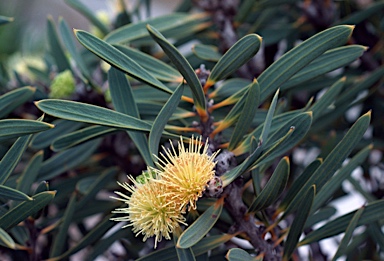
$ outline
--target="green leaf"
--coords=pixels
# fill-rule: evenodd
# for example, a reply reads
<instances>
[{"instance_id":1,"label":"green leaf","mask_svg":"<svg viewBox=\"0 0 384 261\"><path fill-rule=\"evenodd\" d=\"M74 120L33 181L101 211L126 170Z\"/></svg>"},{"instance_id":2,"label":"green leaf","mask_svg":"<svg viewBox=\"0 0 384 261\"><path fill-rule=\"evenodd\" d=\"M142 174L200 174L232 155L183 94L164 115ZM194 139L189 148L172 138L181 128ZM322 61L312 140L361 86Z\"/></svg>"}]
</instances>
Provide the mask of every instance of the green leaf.
<instances>
[{"instance_id":1,"label":"green leaf","mask_svg":"<svg viewBox=\"0 0 384 261\"><path fill-rule=\"evenodd\" d=\"M60 174L72 168L81 164L92 155L92 154L97 148L102 140L96 140L90 141L67 150L56 154L47 160L43 162L38 175L38 180L46 180L51 179Z\"/></svg>"},{"instance_id":2,"label":"green leaf","mask_svg":"<svg viewBox=\"0 0 384 261\"><path fill-rule=\"evenodd\" d=\"M128 81L126 77L122 72L112 66L108 73L108 80L112 102L114 106L117 111L139 119L140 117L136 102L133 93L132 88ZM136 132L128 131L127 133L135 144L141 155L148 166L153 166L152 156L149 150L147 138L145 134Z\"/></svg>"},{"instance_id":3,"label":"green leaf","mask_svg":"<svg viewBox=\"0 0 384 261\"><path fill-rule=\"evenodd\" d=\"M273 116L274 116L275 111L279 93L279 90L277 90L273 98L263 125L259 141L263 147L264 144L268 139L269 134Z\"/></svg>"},{"instance_id":4,"label":"green leaf","mask_svg":"<svg viewBox=\"0 0 384 261\"><path fill-rule=\"evenodd\" d=\"M1 161L0 162L0 185L4 184L15 168L22 156L22 155L26 149L32 136L33 135L27 135L29 136L24 136L17 139L16 141L7 152L3 157Z\"/></svg>"},{"instance_id":5,"label":"green leaf","mask_svg":"<svg viewBox=\"0 0 384 261\"><path fill-rule=\"evenodd\" d=\"M192 47L192 52L199 58L205 61L209 61L216 62L221 58L221 54L218 52L218 48L216 46L212 45L197 44Z\"/></svg>"},{"instance_id":6,"label":"green leaf","mask_svg":"<svg viewBox=\"0 0 384 261\"><path fill-rule=\"evenodd\" d=\"M307 228L311 228L316 224L322 221L328 220L331 217L335 214L336 214L337 210L333 207L328 206L319 210L314 214L309 216L304 227L305 229ZM310 209L313 210L313 207Z\"/></svg>"},{"instance_id":7,"label":"green leaf","mask_svg":"<svg viewBox=\"0 0 384 261\"><path fill-rule=\"evenodd\" d=\"M33 199L24 193L16 189L11 188L3 185L0 185L0 198L3 198L7 200L27 201L29 201Z\"/></svg>"},{"instance_id":8,"label":"green leaf","mask_svg":"<svg viewBox=\"0 0 384 261\"><path fill-rule=\"evenodd\" d=\"M369 6L360 11L356 11L354 12L350 15L342 19L337 21L336 24L358 24L365 20L366 19L368 19L373 16L377 13L382 15L382 9L384 9L384 2L380 1L375 2L377 3L374 2Z\"/></svg>"},{"instance_id":9,"label":"green leaf","mask_svg":"<svg viewBox=\"0 0 384 261\"><path fill-rule=\"evenodd\" d=\"M293 210L303 196L306 190L313 185L315 185L318 192L319 193L326 182L331 179L336 170L340 167L345 158L350 154L353 149L363 136L369 125L370 119L370 111L364 115L360 117L350 129L344 137L329 154L324 161L315 171L302 187L291 202L287 209Z\"/></svg>"},{"instance_id":10,"label":"green leaf","mask_svg":"<svg viewBox=\"0 0 384 261\"><path fill-rule=\"evenodd\" d=\"M34 94L36 90L36 88L27 86L28 87L21 87L0 96L0 118L6 117L7 115L19 106L21 105L30 99L31 99Z\"/></svg>"},{"instance_id":11,"label":"green leaf","mask_svg":"<svg viewBox=\"0 0 384 261\"><path fill-rule=\"evenodd\" d=\"M223 208L224 200L223 198L218 200L210 207L190 226L182 233L179 239L176 247L183 248L187 248L191 247L200 241L210 230L214 225L220 216Z\"/></svg>"},{"instance_id":12,"label":"green leaf","mask_svg":"<svg viewBox=\"0 0 384 261\"><path fill-rule=\"evenodd\" d=\"M71 55L72 59L74 60L81 72L87 80L88 81L92 82L92 79L90 75L91 75L87 67L82 58L81 54L77 51L75 42L73 39L73 32L70 30L68 25L64 19L60 17L59 20L59 30L64 44L68 51Z\"/></svg>"},{"instance_id":13,"label":"green leaf","mask_svg":"<svg viewBox=\"0 0 384 261\"><path fill-rule=\"evenodd\" d=\"M310 233L299 243L299 246L319 241L325 238L331 237L339 234L345 232L351 220L358 210L355 210L333 220L326 223L326 224ZM379 200L369 203L365 206L364 210L359 219L356 226L366 225L377 221L382 220L384 212L384 200Z\"/></svg>"},{"instance_id":14,"label":"green leaf","mask_svg":"<svg viewBox=\"0 0 384 261\"><path fill-rule=\"evenodd\" d=\"M109 28L102 22L98 19L95 12L90 9L84 4L81 1L77 0L65 0L66 3L79 12L85 17L95 26L105 35L106 34L109 32Z\"/></svg>"},{"instance_id":15,"label":"green leaf","mask_svg":"<svg viewBox=\"0 0 384 261\"><path fill-rule=\"evenodd\" d=\"M48 114L56 117L65 119L70 120L90 123L99 125L103 125L108 126L130 130L149 131L151 127L151 125L134 117L108 109L101 107L93 105L78 102L63 100L49 99L45 99L47 100L42 100L35 103L38 108L44 112Z\"/></svg>"},{"instance_id":16,"label":"green leaf","mask_svg":"<svg viewBox=\"0 0 384 261\"><path fill-rule=\"evenodd\" d=\"M149 19L135 23L128 24L113 31L106 36L104 40L111 44L124 43L130 42L134 40L142 39L150 39L146 26L148 24L153 25L163 34L168 35L171 30L177 28L183 30L190 27L189 24L201 23L205 21L208 15L204 14L191 14L193 15L182 13L174 13Z\"/></svg>"},{"instance_id":17,"label":"green leaf","mask_svg":"<svg viewBox=\"0 0 384 261\"><path fill-rule=\"evenodd\" d=\"M343 238L340 243L336 253L335 254L332 259L332 261L336 261L338 258L344 254L347 248L348 244L351 239L353 235L353 233L364 210L364 207L362 207L356 211L348 225Z\"/></svg>"},{"instance_id":18,"label":"green leaf","mask_svg":"<svg viewBox=\"0 0 384 261\"><path fill-rule=\"evenodd\" d=\"M314 212L326 202L334 193L341 185L344 180L360 165L362 164L371 152L373 146L369 145L363 149L358 153L344 166L330 179L325 183L323 188L316 196L314 200L313 206L311 211Z\"/></svg>"},{"instance_id":19,"label":"green leaf","mask_svg":"<svg viewBox=\"0 0 384 261\"><path fill-rule=\"evenodd\" d=\"M147 29L151 36L160 46L167 55L171 61L179 71L185 79L187 83L190 87L192 92L196 108L198 111L205 110L206 106L204 93L199 79L191 66L184 56L157 30L155 28L148 24Z\"/></svg>"},{"instance_id":20,"label":"green leaf","mask_svg":"<svg viewBox=\"0 0 384 261\"><path fill-rule=\"evenodd\" d=\"M176 251L178 259L179 260L194 261L196 260L194 254L192 250L192 248L179 248L175 246ZM173 240L175 245L176 245L179 238L180 233L182 232L180 228L178 229L181 231L175 231L173 234Z\"/></svg>"},{"instance_id":21,"label":"green leaf","mask_svg":"<svg viewBox=\"0 0 384 261\"><path fill-rule=\"evenodd\" d=\"M313 104L309 110L312 111L314 120L315 120L325 112L329 106L331 106L333 102L334 102L336 97L340 92L345 83L346 79L347 78L343 77L332 85L321 97L320 99Z\"/></svg>"},{"instance_id":22,"label":"green leaf","mask_svg":"<svg viewBox=\"0 0 384 261\"><path fill-rule=\"evenodd\" d=\"M233 131L229 143L228 150L232 151L243 138L243 136L248 130L252 123L252 120L255 116L257 108L259 105L260 99L259 101L260 90L258 82L255 80L249 87L248 91L246 95L245 102L234 130Z\"/></svg>"},{"instance_id":23,"label":"green leaf","mask_svg":"<svg viewBox=\"0 0 384 261\"><path fill-rule=\"evenodd\" d=\"M71 255L92 244L97 241L110 229L115 225L115 222L110 221L111 215L110 215L106 217L101 221L74 246L59 256L54 257L49 259L49 261L57 261L62 260Z\"/></svg>"},{"instance_id":24,"label":"green leaf","mask_svg":"<svg viewBox=\"0 0 384 261\"><path fill-rule=\"evenodd\" d=\"M80 43L85 46L85 47L103 60L112 65L125 72L129 75L138 80L146 83L167 93L172 93L172 91L158 80L154 77L136 62L127 56L116 48L100 39L87 32L80 30L74 30L75 34Z\"/></svg>"},{"instance_id":25,"label":"green leaf","mask_svg":"<svg viewBox=\"0 0 384 261\"><path fill-rule=\"evenodd\" d=\"M73 192L65 209L65 212L62 218L61 217L61 222L58 228L58 231L56 235L53 240L52 247L51 247L49 256L52 257L59 255L64 251L67 242L66 238L67 239L69 227L72 221L73 213L74 215L76 205L77 197L77 193Z\"/></svg>"},{"instance_id":26,"label":"green leaf","mask_svg":"<svg viewBox=\"0 0 384 261\"><path fill-rule=\"evenodd\" d=\"M51 149L56 152L65 150L90 140L109 134L118 131L118 130L110 127L104 126L92 126L84 128L81 129L68 134L65 134L55 140L52 144Z\"/></svg>"},{"instance_id":27,"label":"green leaf","mask_svg":"<svg viewBox=\"0 0 384 261\"><path fill-rule=\"evenodd\" d=\"M283 191L287 183L289 176L289 158L284 156L280 161L268 182L264 188L251 205L248 210L248 212L254 212L262 210L266 208L275 202Z\"/></svg>"},{"instance_id":28,"label":"green leaf","mask_svg":"<svg viewBox=\"0 0 384 261\"><path fill-rule=\"evenodd\" d=\"M31 158L26 166L23 171L20 177L17 181L17 184L16 189L20 191L25 193L29 193L31 189L32 185L35 180L37 176L43 160L43 155L44 157L43 151L39 151Z\"/></svg>"},{"instance_id":29,"label":"green leaf","mask_svg":"<svg viewBox=\"0 0 384 261\"><path fill-rule=\"evenodd\" d=\"M170 82L182 82L182 77L178 71L173 67L160 60L155 58L152 56L145 53L129 47L120 45L114 45L115 47L136 62L140 65L152 75L156 78L163 81Z\"/></svg>"},{"instance_id":30,"label":"green leaf","mask_svg":"<svg viewBox=\"0 0 384 261\"><path fill-rule=\"evenodd\" d=\"M346 65L352 62L362 55L367 49L366 47L358 45L350 45L332 49L326 52L314 60L293 76L287 82L282 84L281 87L282 90L286 90L308 81L326 73Z\"/></svg>"},{"instance_id":31,"label":"green leaf","mask_svg":"<svg viewBox=\"0 0 384 261\"><path fill-rule=\"evenodd\" d=\"M54 125L39 121L23 119L3 119L5 120L0 120L0 142L29 134L31 134L48 130L54 127Z\"/></svg>"},{"instance_id":32,"label":"green leaf","mask_svg":"<svg viewBox=\"0 0 384 261\"><path fill-rule=\"evenodd\" d=\"M11 249L15 249L16 247L16 245L13 239L4 229L0 228L0 239L1 243L2 243L7 247Z\"/></svg>"},{"instance_id":33,"label":"green leaf","mask_svg":"<svg viewBox=\"0 0 384 261\"><path fill-rule=\"evenodd\" d=\"M346 25L341 25L330 28L311 37L285 54L265 70L263 72L258 78L261 90L261 101L264 101L267 96L276 91L279 86L285 82L306 65L328 50L344 44L349 38L354 27Z\"/></svg>"},{"instance_id":34,"label":"green leaf","mask_svg":"<svg viewBox=\"0 0 384 261\"><path fill-rule=\"evenodd\" d=\"M288 205L289 205L309 179L318 167L322 164L323 160L321 159L317 159L314 161L306 167L299 177L294 181L292 186L289 189L286 195L283 199L278 208L277 212L285 211L284 215L285 215L292 212L286 209Z\"/></svg>"},{"instance_id":35,"label":"green leaf","mask_svg":"<svg viewBox=\"0 0 384 261\"><path fill-rule=\"evenodd\" d=\"M171 96L167 102L160 111L158 115L153 123L149 136L149 147L151 155L158 155L159 144L164 128L172 114L174 113L178 105L184 90L184 83L181 83L179 86ZM154 156L152 158L154 162L157 162L157 158Z\"/></svg>"},{"instance_id":36,"label":"green leaf","mask_svg":"<svg viewBox=\"0 0 384 261\"><path fill-rule=\"evenodd\" d=\"M8 17L0 15L0 25L6 24L13 21L15 19L12 17Z\"/></svg>"},{"instance_id":37,"label":"green leaf","mask_svg":"<svg viewBox=\"0 0 384 261\"><path fill-rule=\"evenodd\" d=\"M53 124L55 127L46 131L43 133L38 133L33 136L31 141L30 146L35 149L43 149L49 147L53 142L53 141L59 137L64 134L69 133L81 127L85 123L72 121L63 120L59 119L54 121Z\"/></svg>"},{"instance_id":38,"label":"green leaf","mask_svg":"<svg viewBox=\"0 0 384 261\"><path fill-rule=\"evenodd\" d=\"M30 216L36 213L50 203L55 196L56 192L52 191L46 191L33 196L33 201L26 201L19 204L15 207L0 217L0 227L7 230L17 225L24 220Z\"/></svg>"},{"instance_id":39,"label":"green leaf","mask_svg":"<svg viewBox=\"0 0 384 261\"><path fill-rule=\"evenodd\" d=\"M210 86L220 80L224 79L230 75L247 62L256 54L260 47L262 39L259 35L255 34L250 34L243 37L234 44L220 59L214 67L211 72L207 81L206 85Z\"/></svg>"},{"instance_id":40,"label":"green leaf","mask_svg":"<svg viewBox=\"0 0 384 261\"><path fill-rule=\"evenodd\" d=\"M242 249L238 248L232 248L227 252L226 256L225 256L228 261L255 261L255 258L250 255L249 253Z\"/></svg>"},{"instance_id":41,"label":"green leaf","mask_svg":"<svg viewBox=\"0 0 384 261\"><path fill-rule=\"evenodd\" d=\"M304 194L299 203L297 212L291 226L290 227L286 241L284 245L284 249L283 258L284 261L288 261L291 256L296 248L301 234L302 234L304 226L308 217L313 201L315 194L316 186L311 186Z\"/></svg>"},{"instance_id":42,"label":"green leaf","mask_svg":"<svg viewBox=\"0 0 384 261\"><path fill-rule=\"evenodd\" d=\"M48 40L50 52L57 66L58 72L61 72L71 68L64 51L57 34L54 22L52 17L50 15L47 20L47 26Z\"/></svg>"}]
</instances>

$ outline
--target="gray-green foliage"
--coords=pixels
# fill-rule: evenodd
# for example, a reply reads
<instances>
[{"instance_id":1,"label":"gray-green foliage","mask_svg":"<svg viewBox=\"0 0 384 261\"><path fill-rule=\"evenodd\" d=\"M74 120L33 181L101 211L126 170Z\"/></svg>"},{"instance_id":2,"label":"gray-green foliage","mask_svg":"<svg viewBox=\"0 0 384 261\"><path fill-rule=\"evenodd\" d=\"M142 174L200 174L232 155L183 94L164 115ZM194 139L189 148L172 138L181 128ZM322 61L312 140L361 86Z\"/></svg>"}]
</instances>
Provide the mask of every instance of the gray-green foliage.
<instances>
[{"instance_id":1,"label":"gray-green foliage","mask_svg":"<svg viewBox=\"0 0 384 261\"><path fill-rule=\"evenodd\" d=\"M317 17L308 11L311 7L326 8L313 0L299 8L298 1L241 1L235 15L220 4L206 13L201 1L185 1L171 14L153 18L143 18L138 9L150 6L152 1L139 1L133 10L120 9L113 23L106 24L78 0L66 0L68 4L89 20L99 34L77 29L71 32L64 18L60 18L57 26L52 18L48 19L47 36L48 48L42 55L46 69L29 66L25 72L16 71L10 76L4 63L0 64L1 83L8 82L0 90L0 199L0 244L4 253L23 260L63 260L86 248L88 261L106 252L114 242L119 241L125 249L122 259L165 260L288 260L292 257L318 259L321 255L313 249L309 257L299 256L296 248L346 232L334 258L344 255L377 260L384 256L383 213L382 188L373 186L377 190L368 190L349 174L358 166L362 166L370 183L368 156L373 147L382 150L384 143L382 136L383 126L375 115L383 115L382 89L383 75L383 52L363 46L382 42L384 19L378 15L384 7L383 1L378 1L366 8L355 5L354 1L340 3L338 11L331 12L333 20ZM115 181L126 182L126 173L135 176L138 183L143 183L153 172L145 172L157 162L160 144L199 134L211 144L210 152L221 149L215 173L223 183L223 191L211 199L206 194L197 202L197 209L186 213L188 226L175 232L173 241L164 240L152 252L152 238L143 243L140 235L135 237L130 227L114 232L111 210L125 205L109 198L113 191L120 190ZM367 205L334 219L333 201L346 194L341 185L347 178L366 199ZM320 149L320 154L308 166L291 160L297 147ZM371 35L366 44L353 34L354 24L360 25L370 24L370 31L359 30ZM355 105L363 106L362 116L349 124L343 116ZM254 249L242 249L226 243L233 237L247 239ZM232 36L215 22L220 11L226 13ZM200 41L186 54L180 51L180 47L192 40ZM1 30L5 30L13 19L0 14ZM287 44L283 55L274 60L280 42ZM71 226L79 230L82 236L79 240L73 239L70 230ZM361 253L358 247L369 241L371 249ZM89 225L88 218L98 214L99 223ZM373 128L373 137L363 136L369 128ZM267 228L272 240L267 240L263 233ZM37 237L50 237L43 244ZM342 67L343 73L328 73ZM312 226L322 221L324 225L316 229ZM361 57L360 64L350 65ZM340 13L343 19L336 19L336 13ZM255 58L261 48L264 54ZM50 250L42 253L37 250L42 248ZM323 97L314 98L322 90ZM365 228L354 233L359 225Z\"/></svg>"}]
</instances>

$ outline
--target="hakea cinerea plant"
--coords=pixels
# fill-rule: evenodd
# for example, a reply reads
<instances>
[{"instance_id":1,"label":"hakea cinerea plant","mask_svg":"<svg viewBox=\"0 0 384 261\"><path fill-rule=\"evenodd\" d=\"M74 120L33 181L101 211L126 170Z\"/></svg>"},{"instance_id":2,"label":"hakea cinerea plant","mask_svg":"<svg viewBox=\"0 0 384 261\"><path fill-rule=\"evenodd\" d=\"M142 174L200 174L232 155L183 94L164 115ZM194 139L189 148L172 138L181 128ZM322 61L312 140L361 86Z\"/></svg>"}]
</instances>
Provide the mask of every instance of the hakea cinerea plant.
<instances>
[{"instance_id":1,"label":"hakea cinerea plant","mask_svg":"<svg viewBox=\"0 0 384 261\"><path fill-rule=\"evenodd\" d=\"M171 142L171 149L164 149L166 155L162 154L157 165L158 169L149 167L148 171L139 176L136 180L131 176L127 176L133 184L131 185L126 182L118 184L132 194L128 195L121 192L114 192L121 197L111 197L124 202L128 205L126 208L118 208L112 213L121 214L127 214L127 216L112 218L113 221L126 221L130 223L123 227L132 226L137 237L140 233L144 235L143 241L150 237L155 236L155 249L163 237L169 240L171 235L181 224L186 225L183 215L187 210L196 209L196 203L206 190L211 182L217 179L214 168L215 164L214 160L219 151L214 152L212 155L208 155L208 139L203 146L201 138L197 139L191 138L189 141L189 148L185 147L182 140L178 142L178 154Z\"/></svg>"}]
</instances>

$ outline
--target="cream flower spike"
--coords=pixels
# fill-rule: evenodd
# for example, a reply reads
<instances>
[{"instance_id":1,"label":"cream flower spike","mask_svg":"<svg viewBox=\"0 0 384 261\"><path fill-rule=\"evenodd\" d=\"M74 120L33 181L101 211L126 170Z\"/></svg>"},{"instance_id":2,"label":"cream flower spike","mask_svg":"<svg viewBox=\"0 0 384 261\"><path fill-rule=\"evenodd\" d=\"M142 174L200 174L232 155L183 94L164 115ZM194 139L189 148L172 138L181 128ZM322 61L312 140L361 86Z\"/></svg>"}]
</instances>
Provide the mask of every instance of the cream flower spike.
<instances>
[{"instance_id":1,"label":"cream flower spike","mask_svg":"<svg viewBox=\"0 0 384 261\"><path fill-rule=\"evenodd\" d=\"M185 219L180 211L180 205L174 200L170 199L170 195L165 193L165 185L157 182L153 182L154 179L149 175L142 175L140 182L136 180L131 176L128 176L129 180L134 184L132 185L125 182L123 184L118 182L119 185L131 193L129 196L117 191L115 193L121 197L111 197L124 202L129 206L125 208L119 208L111 213L125 214L125 216L113 218L110 220L121 222L122 220L130 223L122 227L124 228L129 226L133 227L132 231L138 236L140 234L144 235L143 241L146 241L150 237L155 236L155 249L157 246L157 242L161 241L163 237L169 240L174 230L182 224L187 225L184 221Z\"/></svg>"},{"instance_id":2,"label":"cream flower spike","mask_svg":"<svg viewBox=\"0 0 384 261\"><path fill-rule=\"evenodd\" d=\"M161 157L158 158L159 162L157 166L160 170L157 171L160 178L155 181L167 186L166 190L170 193L173 200L178 201L181 206L181 211L184 212L189 204L188 210L196 209L196 202L206 189L207 183L215 177L215 173L214 168L216 163L214 160L219 151L214 152L211 156L207 154L208 148L208 138L204 146L201 141L201 137L194 139L194 137L190 138L188 148L185 148L182 137L178 143L178 154L171 142L171 149L166 149L163 147L165 155L161 153Z\"/></svg>"}]
</instances>

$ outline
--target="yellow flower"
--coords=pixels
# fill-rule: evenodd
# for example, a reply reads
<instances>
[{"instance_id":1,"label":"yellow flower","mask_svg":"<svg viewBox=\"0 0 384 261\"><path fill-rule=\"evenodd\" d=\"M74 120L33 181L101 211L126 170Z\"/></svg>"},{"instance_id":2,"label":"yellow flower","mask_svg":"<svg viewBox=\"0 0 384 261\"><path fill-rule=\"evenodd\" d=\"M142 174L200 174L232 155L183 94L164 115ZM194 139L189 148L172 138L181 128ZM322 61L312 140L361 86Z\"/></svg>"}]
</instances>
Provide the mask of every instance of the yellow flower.
<instances>
[{"instance_id":1,"label":"yellow flower","mask_svg":"<svg viewBox=\"0 0 384 261\"><path fill-rule=\"evenodd\" d=\"M161 169L157 171L160 178L154 181L163 184L167 187L167 191L171 191L172 200L173 199L181 202L181 211L185 213L186 206L189 204L188 210L196 209L196 202L206 189L207 183L215 177L215 173L214 168L216 163L213 161L218 152L218 151L210 155L206 154L209 146L207 141L203 147L200 136L199 140L192 137L189 142L189 147L185 149L182 139L178 144L178 156L171 142L171 149L164 149L165 155L161 154L163 159L159 158L159 163L156 165Z\"/></svg>"},{"instance_id":2,"label":"yellow flower","mask_svg":"<svg viewBox=\"0 0 384 261\"><path fill-rule=\"evenodd\" d=\"M153 178L148 175L144 175L145 182L138 182L132 176L127 177L132 181L133 185L129 185L128 183L117 183L132 194L128 196L120 192L114 192L122 198L112 197L113 198L125 202L129 206L125 208L119 208L111 213L126 214L126 216L113 218L110 220L117 221L126 221L131 222L123 227L133 226L133 231L136 235L143 234L144 238L143 241L150 237L155 236L155 249L157 246L157 242L160 242L162 238L171 239L170 234L181 224L185 224L185 219L180 211L180 206L178 202L170 199L170 194L166 192L165 185L157 182L153 182Z\"/></svg>"}]
</instances>

